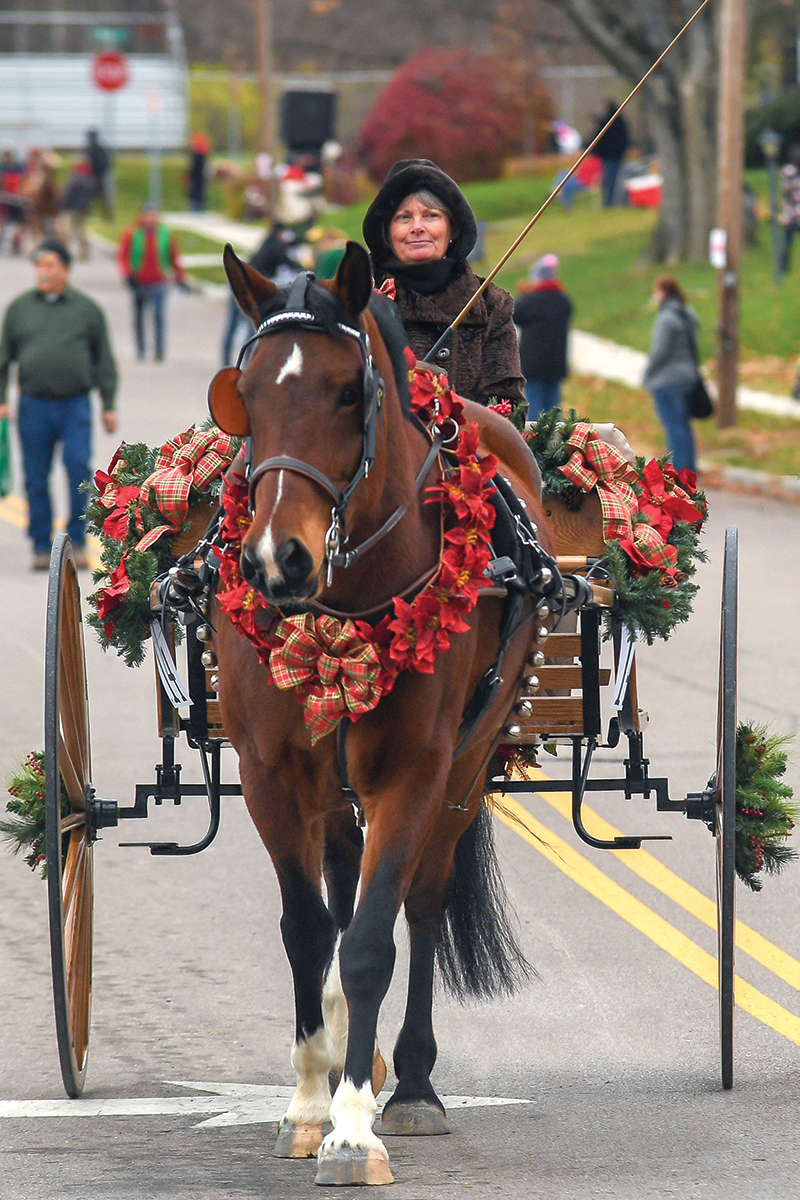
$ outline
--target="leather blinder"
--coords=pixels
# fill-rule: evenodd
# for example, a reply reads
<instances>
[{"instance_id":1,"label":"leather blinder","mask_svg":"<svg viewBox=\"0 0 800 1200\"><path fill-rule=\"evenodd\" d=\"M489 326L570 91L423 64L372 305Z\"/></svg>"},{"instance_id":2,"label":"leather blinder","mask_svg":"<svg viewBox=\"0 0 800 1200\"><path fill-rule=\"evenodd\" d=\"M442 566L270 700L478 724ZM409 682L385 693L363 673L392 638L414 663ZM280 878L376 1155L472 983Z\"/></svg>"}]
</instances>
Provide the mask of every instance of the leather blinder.
<instances>
[{"instance_id":1,"label":"leather blinder","mask_svg":"<svg viewBox=\"0 0 800 1200\"><path fill-rule=\"evenodd\" d=\"M237 386L241 371L235 367L226 367L219 370L210 383L208 391L208 407L217 426L225 433L235 436L247 436L250 432L249 418Z\"/></svg>"}]
</instances>

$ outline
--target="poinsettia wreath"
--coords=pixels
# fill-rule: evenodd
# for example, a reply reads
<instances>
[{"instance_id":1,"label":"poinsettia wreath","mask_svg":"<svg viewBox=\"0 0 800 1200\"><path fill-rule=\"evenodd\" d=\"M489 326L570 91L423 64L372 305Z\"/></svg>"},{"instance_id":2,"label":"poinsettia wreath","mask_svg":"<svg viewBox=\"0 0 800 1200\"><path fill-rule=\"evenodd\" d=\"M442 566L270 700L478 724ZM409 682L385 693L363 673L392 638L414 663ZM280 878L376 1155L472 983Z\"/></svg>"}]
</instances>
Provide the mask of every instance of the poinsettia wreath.
<instances>
[{"instance_id":1,"label":"poinsettia wreath","mask_svg":"<svg viewBox=\"0 0 800 1200\"><path fill-rule=\"evenodd\" d=\"M248 483L243 476L229 473L222 501L224 515L220 530L220 584L216 600L240 632L251 641L277 687L294 690L303 704L306 723L313 743L333 730L345 715L355 719L376 706L383 695L390 693L401 671L434 672L435 656L449 648L451 635L468 630L464 617L474 609L482 589L490 584L484 573L491 557L491 533L496 513L490 501L497 461L492 455L478 456L478 425L465 419L463 401L450 389L446 379L417 364L413 354L407 350L412 411L430 428L454 425L459 433L451 453L453 464L437 484L427 489L427 503L442 503L444 548L435 577L410 601L394 596L384 617L376 623L307 613L286 618L268 606L264 597L243 579L240 568L241 543L250 524Z\"/></svg>"},{"instance_id":2,"label":"poinsettia wreath","mask_svg":"<svg viewBox=\"0 0 800 1200\"><path fill-rule=\"evenodd\" d=\"M667 640L676 625L690 617L697 585L692 581L698 564L708 558L700 545L700 534L708 514L706 496L697 487L697 474L687 469L676 472L666 457L646 461L638 456L631 465L617 448L603 441L590 423L580 420L575 411L548 410L529 426L525 424L524 407L503 402L490 406L515 423L537 461L542 474L544 495L558 496L570 509L579 509L588 493L596 491L601 503L605 553L594 569L595 575L606 575L614 584L615 606L603 612L606 637L622 626L649 644L657 637Z\"/></svg>"},{"instance_id":3,"label":"poinsettia wreath","mask_svg":"<svg viewBox=\"0 0 800 1200\"><path fill-rule=\"evenodd\" d=\"M198 428L193 426L154 450L141 443L120 445L106 471L97 471L88 489L87 530L101 541L101 569L94 573L94 582L100 586L87 599L94 610L87 618L105 648L114 646L130 667L143 662L151 615L150 592L153 581L173 564L172 547L177 537L189 527L193 512L219 497L223 475L241 444L209 422Z\"/></svg>"}]
</instances>

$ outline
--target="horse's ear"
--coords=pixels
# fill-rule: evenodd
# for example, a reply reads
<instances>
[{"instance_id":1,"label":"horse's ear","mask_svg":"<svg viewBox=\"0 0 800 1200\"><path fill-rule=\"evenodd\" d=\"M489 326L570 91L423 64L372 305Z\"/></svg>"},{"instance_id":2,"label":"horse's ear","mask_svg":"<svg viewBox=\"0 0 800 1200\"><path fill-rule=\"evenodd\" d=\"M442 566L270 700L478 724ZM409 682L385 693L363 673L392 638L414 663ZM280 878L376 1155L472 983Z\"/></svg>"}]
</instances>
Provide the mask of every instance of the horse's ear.
<instances>
[{"instance_id":1,"label":"horse's ear","mask_svg":"<svg viewBox=\"0 0 800 1200\"><path fill-rule=\"evenodd\" d=\"M341 300L349 319L355 321L366 308L372 295L373 283L369 257L365 249L356 242L348 241L334 281L334 290Z\"/></svg>"},{"instance_id":2,"label":"horse's ear","mask_svg":"<svg viewBox=\"0 0 800 1200\"><path fill-rule=\"evenodd\" d=\"M267 279L252 267L240 260L229 243L224 246L223 257L223 265L232 291L243 312L250 317L256 327L260 321L260 309L265 302L275 296L278 289L274 283Z\"/></svg>"},{"instance_id":3,"label":"horse's ear","mask_svg":"<svg viewBox=\"0 0 800 1200\"><path fill-rule=\"evenodd\" d=\"M226 434L238 436L247 436L250 432L248 415L238 389L238 382L241 372L237 367L224 367L216 374L209 385L208 394L208 406L215 423Z\"/></svg>"}]
</instances>

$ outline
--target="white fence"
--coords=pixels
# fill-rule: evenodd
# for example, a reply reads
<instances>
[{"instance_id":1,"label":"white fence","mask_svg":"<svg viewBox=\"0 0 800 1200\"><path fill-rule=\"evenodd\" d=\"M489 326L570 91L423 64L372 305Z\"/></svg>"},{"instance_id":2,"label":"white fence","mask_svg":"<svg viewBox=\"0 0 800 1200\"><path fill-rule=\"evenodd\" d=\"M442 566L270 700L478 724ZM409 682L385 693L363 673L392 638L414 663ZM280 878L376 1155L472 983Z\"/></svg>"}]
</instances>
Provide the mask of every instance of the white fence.
<instances>
[{"instance_id":1,"label":"white fence","mask_svg":"<svg viewBox=\"0 0 800 1200\"><path fill-rule=\"evenodd\" d=\"M165 150L182 147L187 141L187 71L179 59L166 55L129 55L129 82L116 93L102 92L91 80L91 55L19 54L0 54L0 147L23 151L33 145L66 149L83 146L87 129L97 129L103 141L119 149L140 149L154 144Z\"/></svg>"}]
</instances>

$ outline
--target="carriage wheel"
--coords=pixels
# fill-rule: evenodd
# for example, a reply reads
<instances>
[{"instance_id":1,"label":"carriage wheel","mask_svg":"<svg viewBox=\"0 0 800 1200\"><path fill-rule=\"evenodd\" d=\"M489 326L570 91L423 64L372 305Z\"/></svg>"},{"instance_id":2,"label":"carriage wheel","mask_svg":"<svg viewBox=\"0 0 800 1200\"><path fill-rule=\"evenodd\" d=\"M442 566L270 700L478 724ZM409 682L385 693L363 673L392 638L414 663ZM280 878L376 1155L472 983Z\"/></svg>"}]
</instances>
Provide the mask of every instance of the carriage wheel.
<instances>
[{"instance_id":1,"label":"carriage wheel","mask_svg":"<svg viewBox=\"0 0 800 1200\"><path fill-rule=\"evenodd\" d=\"M62 1076L67 1095L74 1098L81 1095L84 1085L90 1026L92 971L93 901L93 838L86 819L91 773L87 684L79 587L71 541L66 534L58 534L51 553L47 609L45 661L45 769L46 839L50 942L56 1028Z\"/></svg>"},{"instance_id":2,"label":"carriage wheel","mask_svg":"<svg viewBox=\"0 0 800 1200\"><path fill-rule=\"evenodd\" d=\"M726 532L723 573L717 740L717 763L715 789L715 826L717 869L717 912L721 1066L723 1088L730 1089L733 1085L734 1010L735 872L736 719L738 544L738 534L736 526L729 526Z\"/></svg>"}]
</instances>

